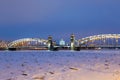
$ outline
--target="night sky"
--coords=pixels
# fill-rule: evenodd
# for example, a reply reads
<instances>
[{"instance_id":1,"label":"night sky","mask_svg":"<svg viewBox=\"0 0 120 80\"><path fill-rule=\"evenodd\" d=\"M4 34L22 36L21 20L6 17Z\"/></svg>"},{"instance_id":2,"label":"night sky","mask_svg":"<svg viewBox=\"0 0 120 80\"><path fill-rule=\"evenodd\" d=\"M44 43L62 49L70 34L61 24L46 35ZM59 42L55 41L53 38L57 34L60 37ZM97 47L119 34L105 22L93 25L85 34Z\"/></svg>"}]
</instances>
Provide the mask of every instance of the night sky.
<instances>
[{"instance_id":1,"label":"night sky","mask_svg":"<svg viewBox=\"0 0 120 80\"><path fill-rule=\"evenodd\" d=\"M120 33L120 0L0 0L0 39L4 39L7 40L23 38L28 37L38 37L42 38L47 39L48 36L51 35L57 40L62 38L67 39L69 38L71 33L74 33L78 39L79 38L80 38L88 36L100 34L115 33L117 34Z\"/></svg>"}]
</instances>

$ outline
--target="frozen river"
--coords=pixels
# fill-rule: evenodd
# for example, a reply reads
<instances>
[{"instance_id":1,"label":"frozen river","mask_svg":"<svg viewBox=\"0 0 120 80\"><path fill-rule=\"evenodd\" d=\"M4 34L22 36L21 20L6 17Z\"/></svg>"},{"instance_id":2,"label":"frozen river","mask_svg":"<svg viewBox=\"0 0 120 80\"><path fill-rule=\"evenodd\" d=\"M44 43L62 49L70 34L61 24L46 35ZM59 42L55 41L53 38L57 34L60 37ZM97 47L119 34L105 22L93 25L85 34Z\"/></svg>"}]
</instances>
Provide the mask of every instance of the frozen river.
<instances>
[{"instance_id":1,"label":"frozen river","mask_svg":"<svg viewBox=\"0 0 120 80\"><path fill-rule=\"evenodd\" d=\"M9 51L0 51L0 80L120 80L120 50L85 50L81 51L77 51L79 52L73 51L59 51L55 52L49 51Z\"/></svg>"}]
</instances>

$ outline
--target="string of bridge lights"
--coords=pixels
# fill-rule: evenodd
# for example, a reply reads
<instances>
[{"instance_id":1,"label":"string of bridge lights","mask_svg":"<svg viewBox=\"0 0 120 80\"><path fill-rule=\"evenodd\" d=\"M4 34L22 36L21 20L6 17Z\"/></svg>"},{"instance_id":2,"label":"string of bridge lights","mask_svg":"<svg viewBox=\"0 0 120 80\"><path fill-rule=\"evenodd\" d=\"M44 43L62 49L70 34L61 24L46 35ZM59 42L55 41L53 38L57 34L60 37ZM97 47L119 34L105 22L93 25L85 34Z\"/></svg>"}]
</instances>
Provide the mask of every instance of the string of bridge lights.
<instances>
[{"instance_id":1,"label":"string of bridge lights","mask_svg":"<svg viewBox=\"0 0 120 80\"><path fill-rule=\"evenodd\" d=\"M39 38L22 38L24 39L20 39L10 42L11 43L7 43L3 41L0 42L0 47L5 46L3 47L8 47L17 46L26 45L26 43L28 47L32 42L36 42L36 44L45 45L49 44L48 43L48 40ZM89 36L84 38L78 39L80 40L75 40L75 43L76 41L78 45L81 45L92 41L99 40L111 39L115 39L117 43L119 38L120 38L120 34L99 34L101 35L97 35ZM61 41L61 45L65 45L65 41L62 39Z\"/></svg>"}]
</instances>

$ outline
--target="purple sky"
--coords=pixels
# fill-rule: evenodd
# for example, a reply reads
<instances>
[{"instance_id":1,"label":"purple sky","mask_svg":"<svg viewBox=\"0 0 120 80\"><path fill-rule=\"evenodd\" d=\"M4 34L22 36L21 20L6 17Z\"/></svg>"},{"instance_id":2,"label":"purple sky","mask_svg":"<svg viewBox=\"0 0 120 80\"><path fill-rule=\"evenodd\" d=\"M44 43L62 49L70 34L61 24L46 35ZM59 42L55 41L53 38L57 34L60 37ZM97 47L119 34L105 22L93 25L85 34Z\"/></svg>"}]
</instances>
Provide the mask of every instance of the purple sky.
<instances>
[{"instance_id":1,"label":"purple sky","mask_svg":"<svg viewBox=\"0 0 120 80\"><path fill-rule=\"evenodd\" d=\"M69 35L72 33L76 34L77 38L85 37L88 36L96 34L109 33L114 33L118 34L120 31L120 1L118 0L0 0L0 38L3 39L16 39L28 37L34 37L47 38L49 34L50 35L54 35L52 36L56 39L66 38L65 39L69 38Z\"/></svg>"}]
</instances>

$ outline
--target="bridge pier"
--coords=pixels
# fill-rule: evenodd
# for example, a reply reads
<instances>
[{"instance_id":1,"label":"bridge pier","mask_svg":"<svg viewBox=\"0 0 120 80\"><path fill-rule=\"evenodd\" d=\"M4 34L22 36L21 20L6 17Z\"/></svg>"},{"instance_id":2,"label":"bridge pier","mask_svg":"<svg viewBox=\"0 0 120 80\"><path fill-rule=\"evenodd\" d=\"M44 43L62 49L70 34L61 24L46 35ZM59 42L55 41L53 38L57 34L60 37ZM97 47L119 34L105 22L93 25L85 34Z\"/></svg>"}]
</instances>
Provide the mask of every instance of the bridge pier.
<instances>
[{"instance_id":1,"label":"bridge pier","mask_svg":"<svg viewBox=\"0 0 120 80\"><path fill-rule=\"evenodd\" d=\"M52 39L52 36L49 36L48 39L48 50L53 51L57 51L58 49L59 48L55 47L55 45Z\"/></svg>"},{"instance_id":2,"label":"bridge pier","mask_svg":"<svg viewBox=\"0 0 120 80\"><path fill-rule=\"evenodd\" d=\"M81 49L80 44L78 47L78 41L76 46L75 42L76 44L75 35L73 33L70 38L70 50L80 51L80 47Z\"/></svg>"},{"instance_id":3,"label":"bridge pier","mask_svg":"<svg viewBox=\"0 0 120 80\"><path fill-rule=\"evenodd\" d=\"M70 48L71 50L75 50L75 37L73 33L70 38Z\"/></svg>"},{"instance_id":4,"label":"bridge pier","mask_svg":"<svg viewBox=\"0 0 120 80\"><path fill-rule=\"evenodd\" d=\"M48 39L48 50L53 50L54 47L53 44L52 36L49 36Z\"/></svg>"}]
</instances>

